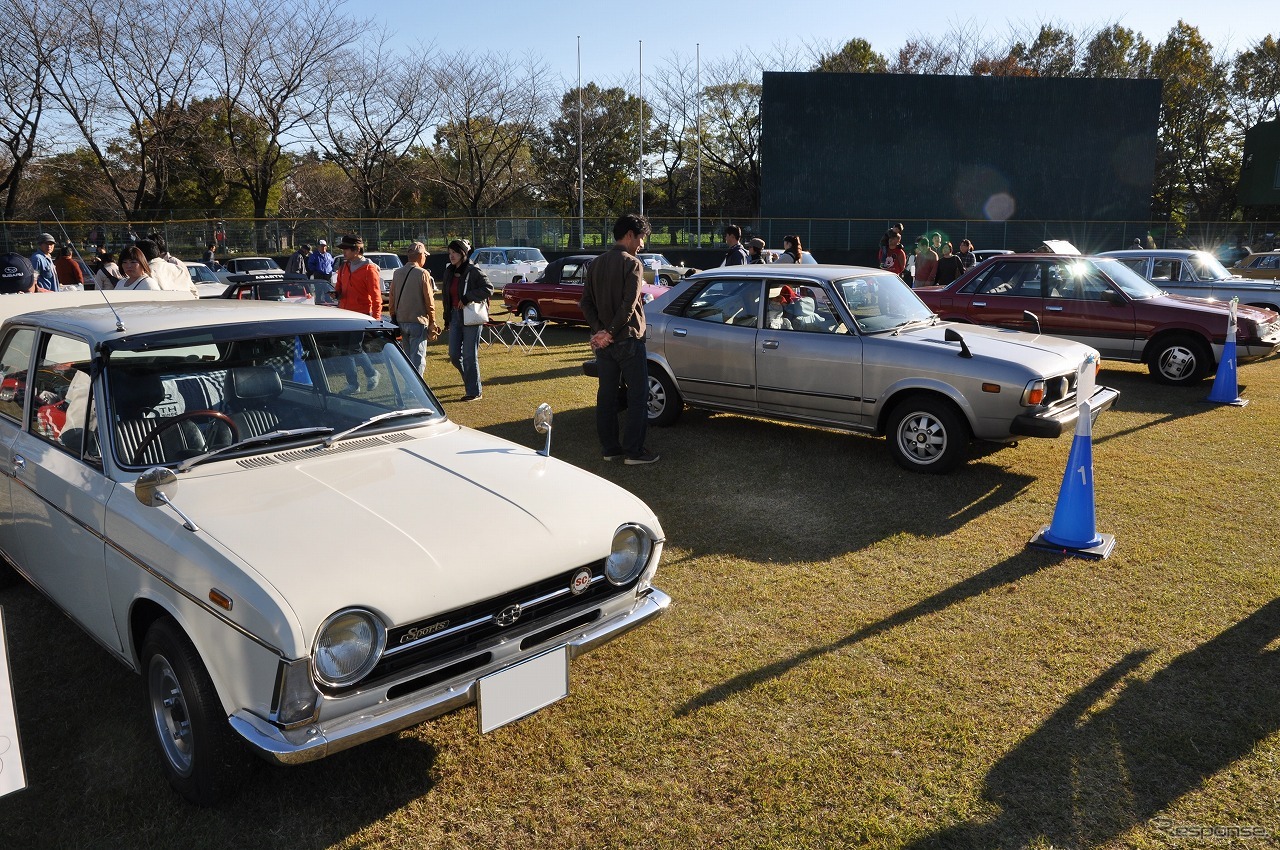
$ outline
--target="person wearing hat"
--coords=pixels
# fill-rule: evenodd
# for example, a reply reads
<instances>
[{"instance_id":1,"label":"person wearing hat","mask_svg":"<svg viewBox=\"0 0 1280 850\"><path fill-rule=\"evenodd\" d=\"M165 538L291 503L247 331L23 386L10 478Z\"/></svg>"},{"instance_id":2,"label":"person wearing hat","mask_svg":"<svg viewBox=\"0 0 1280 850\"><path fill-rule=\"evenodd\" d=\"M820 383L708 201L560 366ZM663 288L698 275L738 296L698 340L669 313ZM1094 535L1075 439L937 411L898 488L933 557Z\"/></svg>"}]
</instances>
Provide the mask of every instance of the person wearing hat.
<instances>
[{"instance_id":1,"label":"person wearing hat","mask_svg":"<svg viewBox=\"0 0 1280 850\"><path fill-rule=\"evenodd\" d=\"M7 294L28 293L38 291L36 285L36 275L32 264L24 257L15 253L8 253L0 257L0 294Z\"/></svg>"},{"instance_id":2,"label":"person wearing hat","mask_svg":"<svg viewBox=\"0 0 1280 850\"><path fill-rule=\"evenodd\" d=\"M482 387L478 361L480 325L466 325L463 319L463 309L466 304L489 300L493 292L493 287L484 272L470 263L471 244L466 239L454 239L448 243L449 263L446 267L442 284L450 361L461 374L464 384L464 395L461 401L474 401L482 398Z\"/></svg>"},{"instance_id":3,"label":"person wearing hat","mask_svg":"<svg viewBox=\"0 0 1280 850\"><path fill-rule=\"evenodd\" d=\"M401 330L402 346L420 376L425 370L428 341L438 338L440 331L437 327L433 279L424 266L429 253L422 242L413 242L407 253L408 264L394 271L389 294L389 311Z\"/></svg>"},{"instance_id":4,"label":"person wearing hat","mask_svg":"<svg viewBox=\"0 0 1280 850\"><path fill-rule=\"evenodd\" d=\"M58 291L59 286L52 254L56 243L54 237L48 233L42 233L39 237L36 251L31 255L30 262L36 273L38 288L49 291Z\"/></svg>"},{"instance_id":5,"label":"person wearing hat","mask_svg":"<svg viewBox=\"0 0 1280 850\"><path fill-rule=\"evenodd\" d=\"M777 294L769 298L766 307L765 326L770 329L781 329L792 330L792 325L785 312L786 308L796 301L796 293L790 285L783 285Z\"/></svg>"},{"instance_id":6,"label":"person wearing hat","mask_svg":"<svg viewBox=\"0 0 1280 850\"><path fill-rule=\"evenodd\" d=\"M363 257L364 243L361 237L354 235L345 235L338 246L343 254L344 261L337 274L334 293L337 298L339 308L367 315L375 319L381 319L382 308L379 266ZM355 366L357 361L366 378L368 392L374 390L380 382L380 377L367 353L361 352L346 363L347 386L339 392L350 394L359 390Z\"/></svg>"},{"instance_id":7,"label":"person wearing hat","mask_svg":"<svg viewBox=\"0 0 1280 850\"><path fill-rule=\"evenodd\" d=\"M313 279L329 280L333 272L333 257L328 251L327 241L322 238L307 257L306 262L306 270Z\"/></svg>"},{"instance_id":8,"label":"person wearing hat","mask_svg":"<svg viewBox=\"0 0 1280 850\"><path fill-rule=\"evenodd\" d=\"M765 247L765 242L758 237L754 237L748 241L747 245L749 253L749 264L763 264L766 262L762 253Z\"/></svg>"}]
</instances>

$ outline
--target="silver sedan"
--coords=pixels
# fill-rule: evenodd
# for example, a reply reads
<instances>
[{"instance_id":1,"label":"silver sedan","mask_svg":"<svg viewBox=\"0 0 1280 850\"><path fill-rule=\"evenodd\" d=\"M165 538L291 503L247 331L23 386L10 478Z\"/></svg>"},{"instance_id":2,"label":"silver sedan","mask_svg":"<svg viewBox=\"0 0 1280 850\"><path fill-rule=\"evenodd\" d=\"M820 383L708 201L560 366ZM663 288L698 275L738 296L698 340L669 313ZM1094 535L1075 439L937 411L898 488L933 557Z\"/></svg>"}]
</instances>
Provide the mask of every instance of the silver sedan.
<instances>
[{"instance_id":1,"label":"silver sedan","mask_svg":"<svg viewBox=\"0 0 1280 850\"><path fill-rule=\"evenodd\" d=\"M887 436L889 451L900 466L913 471L945 473L964 461L970 439L1012 443L1022 437L1057 437L1072 430L1079 415L1075 387L1083 363L1098 352L1082 344L1033 334L941 322L898 277L877 269L838 266L758 265L713 269L691 277L646 306L649 367L649 420L653 425L673 425L685 404ZM1092 416L1112 406L1119 392L1099 386L1089 400Z\"/></svg>"}]
</instances>

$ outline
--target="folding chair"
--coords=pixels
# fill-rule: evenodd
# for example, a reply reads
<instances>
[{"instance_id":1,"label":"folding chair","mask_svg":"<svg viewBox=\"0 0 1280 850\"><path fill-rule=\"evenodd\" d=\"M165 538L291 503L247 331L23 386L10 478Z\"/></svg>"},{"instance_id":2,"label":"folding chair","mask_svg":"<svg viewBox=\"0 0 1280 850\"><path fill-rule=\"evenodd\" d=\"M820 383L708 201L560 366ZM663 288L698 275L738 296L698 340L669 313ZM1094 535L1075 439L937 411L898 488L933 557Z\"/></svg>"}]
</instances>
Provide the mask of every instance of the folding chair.
<instances>
[{"instance_id":1,"label":"folding chair","mask_svg":"<svg viewBox=\"0 0 1280 850\"><path fill-rule=\"evenodd\" d=\"M507 328L511 332L513 343L520 346L523 352L527 354L540 344L544 350L548 350L542 337L543 330L547 324L546 320L532 320L526 319L521 321L507 321ZM524 339L526 331L529 335L529 340Z\"/></svg>"}]
</instances>

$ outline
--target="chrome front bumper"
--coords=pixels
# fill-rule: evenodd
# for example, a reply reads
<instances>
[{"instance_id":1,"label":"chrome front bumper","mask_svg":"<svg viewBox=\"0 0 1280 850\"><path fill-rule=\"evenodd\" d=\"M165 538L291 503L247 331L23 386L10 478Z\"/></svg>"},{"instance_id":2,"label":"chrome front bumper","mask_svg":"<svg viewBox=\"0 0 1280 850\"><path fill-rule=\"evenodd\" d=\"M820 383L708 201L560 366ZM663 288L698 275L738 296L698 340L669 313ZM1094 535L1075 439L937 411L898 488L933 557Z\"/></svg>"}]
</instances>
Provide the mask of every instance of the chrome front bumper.
<instances>
[{"instance_id":1,"label":"chrome front bumper","mask_svg":"<svg viewBox=\"0 0 1280 850\"><path fill-rule=\"evenodd\" d=\"M532 650L515 659L506 658L447 682L379 704L371 709L292 730L284 730L249 712L237 711L228 719L232 726L267 761L290 765L310 762L449 713L475 702L479 679L559 645L551 643ZM670 605L671 597L652 587L630 610L608 618L577 633L564 642L571 660L663 614Z\"/></svg>"},{"instance_id":2,"label":"chrome front bumper","mask_svg":"<svg viewBox=\"0 0 1280 850\"><path fill-rule=\"evenodd\" d=\"M1034 414L1028 413L1015 417L1010 429L1013 434L1023 436L1049 438L1057 438L1074 427L1079 417L1079 404L1071 404L1061 408ZM1091 417L1094 422L1101 412L1112 407L1119 395L1119 391L1108 387L1097 387L1090 399Z\"/></svg>"}]
</instances>

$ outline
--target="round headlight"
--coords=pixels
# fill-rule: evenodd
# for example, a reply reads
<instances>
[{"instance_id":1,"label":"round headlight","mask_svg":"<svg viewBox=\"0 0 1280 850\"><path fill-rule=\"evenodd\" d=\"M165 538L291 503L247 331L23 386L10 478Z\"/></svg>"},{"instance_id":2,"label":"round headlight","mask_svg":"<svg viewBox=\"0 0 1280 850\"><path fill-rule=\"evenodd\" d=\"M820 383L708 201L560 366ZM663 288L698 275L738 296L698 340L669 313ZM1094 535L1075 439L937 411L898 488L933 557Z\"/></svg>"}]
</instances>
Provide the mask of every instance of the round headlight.
<instances>
[{"instance_id":1,"label":"round headlight","mask_svg":"<svg viewBox=\"0 0 1280 850\"><path fill-rule=\"evenodd\" d=\"M620 586L628 584L638 576L648 561L652 547L651 537L641 528L634 525L624 525L616 531L613 539L611 552L605 563L605 575L612 584Z\"/></svg>"},{"instance_id":2,"label":"round headlight","mask_svg":"<svg viewBox=\"0 0 1280 850\"><path fill-rule=\"evenodd\" d=\"M325 685L340 687L354 683L369 673L379 660L386 641L385 628L371 612L361 609L347 609L331 615L320 628L313 655L316 678Z\"/></svg>"}]
</instances>

